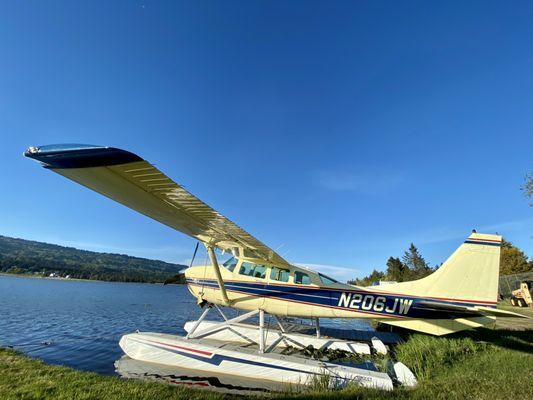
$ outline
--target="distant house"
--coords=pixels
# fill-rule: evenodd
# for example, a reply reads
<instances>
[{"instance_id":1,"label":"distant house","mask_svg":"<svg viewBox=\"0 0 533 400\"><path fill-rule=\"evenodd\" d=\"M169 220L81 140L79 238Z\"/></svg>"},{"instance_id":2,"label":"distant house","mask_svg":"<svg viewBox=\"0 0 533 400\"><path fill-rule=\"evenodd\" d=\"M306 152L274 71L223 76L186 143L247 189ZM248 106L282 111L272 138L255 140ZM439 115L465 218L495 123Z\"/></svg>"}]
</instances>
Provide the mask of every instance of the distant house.
<instances>
[{"instance_id":1,"label":"distant house","mask_svg":"<svg viewBox=\"0 0 533 400\"><path fill-rule=\"evenodd\" d=\"M397 281L391 281L379 280L381 281L377 281L373 282L371 286L385 285L397 283Z\"/></svg>"}]
</instances>

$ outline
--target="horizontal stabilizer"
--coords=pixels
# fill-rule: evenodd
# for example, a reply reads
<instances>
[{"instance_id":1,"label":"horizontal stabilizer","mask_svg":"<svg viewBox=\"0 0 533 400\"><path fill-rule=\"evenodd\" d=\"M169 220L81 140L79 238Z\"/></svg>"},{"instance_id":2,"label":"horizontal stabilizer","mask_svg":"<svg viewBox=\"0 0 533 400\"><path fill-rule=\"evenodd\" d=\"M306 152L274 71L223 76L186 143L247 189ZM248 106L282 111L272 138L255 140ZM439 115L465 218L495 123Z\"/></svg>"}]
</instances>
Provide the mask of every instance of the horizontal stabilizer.
<instances>
[{"instance_id":1,"label":"horizontal stabilizer","mask_svg":"<svg viewBox=\"0 0 533 400\"><path fill-rule=\"evenodd\" d=\"M496 309L488 307L477 306L476 308L482 313L486 314L487 315L491 315L503 317L511 317L526 318L531 319L531 317L510 311L500 309Z\"/></svg>"},{"instance_id":2,"label":"horizontal stabilizer","mask_svg":"<svg viewBox=\"0 0 533 400\"><path fill-rule=\"evenodd\" d=\"M433 301L424 301L419 302L419 304L428 307L444 311L457 312L471 313L475 313L483 315L488 315L504 317L508 317L529 318L527 316L513 312L489 307L481 306L467 306L445 303Z\"/></svg>"}]
</instances>

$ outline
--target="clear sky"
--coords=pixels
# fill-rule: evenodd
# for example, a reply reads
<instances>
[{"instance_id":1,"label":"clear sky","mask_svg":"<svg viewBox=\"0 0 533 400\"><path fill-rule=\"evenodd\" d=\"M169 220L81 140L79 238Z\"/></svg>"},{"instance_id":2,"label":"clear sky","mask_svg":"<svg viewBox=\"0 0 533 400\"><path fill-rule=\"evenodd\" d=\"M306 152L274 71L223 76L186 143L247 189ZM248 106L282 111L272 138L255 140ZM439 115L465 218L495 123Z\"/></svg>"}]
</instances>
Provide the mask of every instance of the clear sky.
<instances>
[{"instance_id":1,"label":"clear sky","mask_svg":"<svg viewBox=\"0 0 533 400\"><path fill-rule=\"evenodd\" d=\"M124 253L179 262L188 260L196 242L42 168L21 154L29 146L59 143L92 143L123 148L141 155L225 215L293 262L328 265L322 270L342 279L364 275L374 268L383 268L388 256L400 256L412 241L432 265L443 262L471 231L498 232L533 256L533 209L519 191L526 173L533 170L533 10L532 2L398 2L224 1L156 2L148 1L33 1L0 3L0 157L3 174L0 201L0 234L62 244L92 250Z\"/></svg>"}]
</instances>

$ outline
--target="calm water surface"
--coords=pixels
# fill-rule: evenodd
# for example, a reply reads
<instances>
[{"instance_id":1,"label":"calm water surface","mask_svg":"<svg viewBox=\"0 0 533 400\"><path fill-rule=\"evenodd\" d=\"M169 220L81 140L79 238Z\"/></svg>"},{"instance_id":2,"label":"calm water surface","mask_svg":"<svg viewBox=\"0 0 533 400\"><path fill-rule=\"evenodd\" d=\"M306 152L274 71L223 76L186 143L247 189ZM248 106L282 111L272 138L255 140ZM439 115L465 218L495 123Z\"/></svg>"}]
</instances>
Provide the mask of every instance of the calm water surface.
<instances>
[{"instance_id":1,"label":"calm water surface","mask_svg":"<svg viewBox=\"0 0 533 400\"><path fill-rule=\"evenodd\" d=\"M184 322L199 318L201 311L185 285L161 285L44 279L7 276L0 276L0 346L12 346L34 357L40 358L48 363L65 365L83 370L95 371L104 374L115 374L114 362L124 355L118 344L120 337L135 330L159 332L182 335L186 333L183 329ZM342 322L353 328L369 328L364 323L355 320ZM217 313L211 312L209 318L214 320ZM337 324L341 322L332 321L328 324Z\"/></svg>"}]
</instances>

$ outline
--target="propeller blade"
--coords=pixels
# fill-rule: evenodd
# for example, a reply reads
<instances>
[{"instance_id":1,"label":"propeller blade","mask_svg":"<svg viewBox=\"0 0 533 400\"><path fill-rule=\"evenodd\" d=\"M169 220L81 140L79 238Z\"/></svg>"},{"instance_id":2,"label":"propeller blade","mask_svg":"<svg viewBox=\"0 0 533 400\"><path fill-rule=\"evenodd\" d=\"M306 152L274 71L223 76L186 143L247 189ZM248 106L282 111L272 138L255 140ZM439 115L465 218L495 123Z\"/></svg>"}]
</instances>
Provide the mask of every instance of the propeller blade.
<instances>
[{"instance_id":1,"label":"propeller blade","mask_svg":"<svg viewBox=\"0 0 533 400\"><path fill-rule=\"evenodd\" d=\"M196 245L192 258L190 263L189 268L191 268L193 264L195 258L199 247L199 242L197 242Z\"/></svg>"},{"instance_id":2,"label":"propeller blade","mask_svg":"<svg viewBox=\"0 0 533 400\"><path fill-rule=\"evenodd\" d=\"M163 285L171 284L178 283L176 284L181 284L185 283L185 276L184 274L180 272L174 276L169 278L164 281ZM192 267L195 258L199 247L199 242L197 242L193 254L189 267L189 268Z\"/></svg>"}]
</instances>

